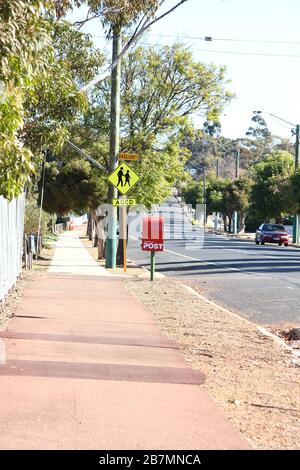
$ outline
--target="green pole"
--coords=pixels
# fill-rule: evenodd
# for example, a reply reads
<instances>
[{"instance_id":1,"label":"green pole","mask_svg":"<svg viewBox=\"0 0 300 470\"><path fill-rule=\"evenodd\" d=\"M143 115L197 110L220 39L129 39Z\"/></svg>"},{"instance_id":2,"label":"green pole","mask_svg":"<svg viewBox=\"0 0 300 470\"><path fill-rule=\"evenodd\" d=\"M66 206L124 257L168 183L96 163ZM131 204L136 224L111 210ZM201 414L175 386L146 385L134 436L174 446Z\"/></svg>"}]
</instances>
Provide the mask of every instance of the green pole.
<instances>
[{"instance_id":1,"label":"green pole","mask_svg":"<svg viewBox=\"0 0 300 470\"><path fill-rule=\"evenodd\" d=\"M121 68L121 61L119 61L112 71L111 76L111 100L110 123L110 144L109 167L109 173L111 173L118 165L119 144L120 132L120 90ZM110 268L114 269L116 266L117 242L117 207L112 206L108 216L108 235L106 249L106 259L105 264L106 268ZM113 41L112 64L119 57L121 50L121 39L119 29L114 26L113 33ZM113 185L109 184L108 193L108 203L112 205L112 199L118 197L118 191Z\"/></svg>"},{"instance_id":2,"label":"green pole","mask_svg":"<svg viewBox=\"0 0 300 470\"><path fill-rule=\"evenodd\" d=\"M155 251L151 251L151 281L154 281L155 269Z\"/></svg>"},{"instance_id":3,"label":"green pole","mask_svg":"<svg viewBox=\"0 0 300 470\"><path fill-rule=\"evenodd\" d=\"M296 172L299 166L299 142L300 126L298 123L296 126L296 133L295 152L295 170ZM293 225L293 243L298 243L299 239L299 221L298 214L294 214Z\"/></svg>"}]
</instances>

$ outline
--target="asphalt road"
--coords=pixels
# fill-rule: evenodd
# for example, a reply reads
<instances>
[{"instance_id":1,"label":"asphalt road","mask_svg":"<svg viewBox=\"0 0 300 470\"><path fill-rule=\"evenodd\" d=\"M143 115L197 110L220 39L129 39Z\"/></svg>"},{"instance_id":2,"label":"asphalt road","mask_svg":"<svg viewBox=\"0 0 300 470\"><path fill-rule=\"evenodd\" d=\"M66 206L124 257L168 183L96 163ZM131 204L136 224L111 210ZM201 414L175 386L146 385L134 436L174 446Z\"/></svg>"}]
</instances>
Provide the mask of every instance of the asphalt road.
<instances>
[{"instance_id":1,"label":"asphalt road","mask_svg":"<svg viewBox=\"0 0 300 470\"><path fill-rule=\"evenodd\" d=\"M156 254L156 271L182 280L187 284L197 287L206 297L252 321L263 324L296 323L300 324L300 249L289 247L281 247L274 245L257 246L251 241L236 240L195 229L182 214L180 206L169 199L169 203L159 208L164 211L166 222L165 232L168 239L165 243L165 252ZM129 243L128 252L129 258L148 268L150 264L150 253L143 253L140 248L140 241L131 239Z\"/></svg>"}]
</instances>

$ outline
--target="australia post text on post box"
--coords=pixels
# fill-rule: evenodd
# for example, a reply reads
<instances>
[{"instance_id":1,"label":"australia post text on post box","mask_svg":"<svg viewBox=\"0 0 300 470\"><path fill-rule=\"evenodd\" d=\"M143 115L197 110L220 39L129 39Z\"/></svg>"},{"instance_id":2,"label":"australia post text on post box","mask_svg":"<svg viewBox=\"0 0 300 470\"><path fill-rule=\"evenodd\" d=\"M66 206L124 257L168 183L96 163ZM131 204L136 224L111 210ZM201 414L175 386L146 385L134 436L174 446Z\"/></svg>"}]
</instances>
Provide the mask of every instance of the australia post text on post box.
<instances>
[{"instance_id":1,"label":"australia post text on post box","mask_svg":"<svg viewBox=\"0 0 300 470\"><path fill-rule=\"evenodd\" d=\"M163 251L164 238L163 233L164 235L164 218L160 216L145 216L143 219L142 242L142 251Z\"/></svg>"}]
</instances>

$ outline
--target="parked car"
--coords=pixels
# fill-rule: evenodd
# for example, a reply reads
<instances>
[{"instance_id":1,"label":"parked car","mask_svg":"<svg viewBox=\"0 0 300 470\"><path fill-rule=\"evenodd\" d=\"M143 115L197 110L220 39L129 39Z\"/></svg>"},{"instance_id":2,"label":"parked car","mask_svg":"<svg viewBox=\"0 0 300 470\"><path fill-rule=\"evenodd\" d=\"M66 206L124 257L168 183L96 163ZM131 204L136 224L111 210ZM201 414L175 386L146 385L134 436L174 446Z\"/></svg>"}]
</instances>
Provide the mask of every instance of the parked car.
<instances>
[{"instance_id":1,"label":"parked car","mask_svg":"<svg viewBox=\"0 0 300 470\"><path fill-rule=\"evenodd\" d=\"M284 226L277 224L269 224L265 223L260 225L260 226L256 231L255 240L256 245L260 243L264 246L265 242L271 243L276 243L280 245L284 244L284 246L288 246L289 240L289 235Z\"/></svg>"}]
</instances>

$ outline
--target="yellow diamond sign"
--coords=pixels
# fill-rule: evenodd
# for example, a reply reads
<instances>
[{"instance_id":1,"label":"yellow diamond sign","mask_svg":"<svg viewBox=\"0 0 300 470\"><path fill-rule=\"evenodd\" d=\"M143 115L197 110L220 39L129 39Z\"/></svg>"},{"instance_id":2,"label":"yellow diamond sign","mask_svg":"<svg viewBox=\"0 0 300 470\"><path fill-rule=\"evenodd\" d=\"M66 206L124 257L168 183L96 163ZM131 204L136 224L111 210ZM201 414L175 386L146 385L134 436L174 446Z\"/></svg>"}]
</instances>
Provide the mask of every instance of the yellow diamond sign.
<instances>
[{"instance_id":1,"label":"yellow diamond sign","mask_svg":"<svg viewBox=\"0 0 300 470\"><path fill-rule=\"evenodd\" d=\"M125 195L140 179L138 175L123 161L108 177L109 182L115 186L122 195Z\"/></svg>"}]
</instances>

